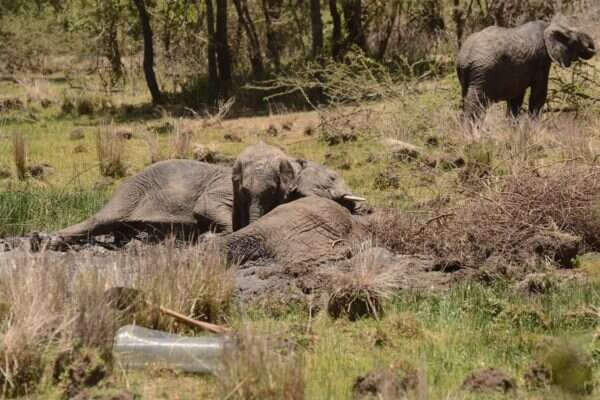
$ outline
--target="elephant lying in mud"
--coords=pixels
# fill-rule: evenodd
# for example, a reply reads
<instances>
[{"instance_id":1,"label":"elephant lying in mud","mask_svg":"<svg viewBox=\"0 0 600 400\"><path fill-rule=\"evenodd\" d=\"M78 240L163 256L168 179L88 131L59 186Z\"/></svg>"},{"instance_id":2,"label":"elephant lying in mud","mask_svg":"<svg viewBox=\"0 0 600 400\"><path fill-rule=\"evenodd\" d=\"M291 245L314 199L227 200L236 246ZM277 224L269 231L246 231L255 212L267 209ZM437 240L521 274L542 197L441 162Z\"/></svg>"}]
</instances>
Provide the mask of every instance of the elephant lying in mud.
<instances>
[{"instance_id":1,"label":"elephant lying in mud","mask_svg":"<svg viewBox=\"0 0 600 400\"><path fill-rule=\"evenodd\" d=\"M336 202L322 197L310 196L279 206L255 222L222 238L219 243L229 262L242 265L257 261L261 262L270 261L289 266L314 266L327 262L347 258L351 252L352 244L366 239L368 230L365 221L366 217L353 215L349 210Z\"/></svg>"},{"instance_id":2,"label":"elephant lying in mud","mask_svg":"<svg viewBox=\"0 0 600 400\"><path fill-rule=\"evenodd\" d=\"M291 158L278 148L261 142L249 147L241 153L234 164L232 177L233 183L233 217L232 224L234 232L254 222L279 205L299 198L313 195L334 200L352 210L357 207L357 203L366 200L352 195L351 190L337 173L321 166L304 160Z\"/></svg>"},{"instance_id":3,"label":"elephant lying in mud","mask_svg":"<svg viewBox=\"0 0 600 400\"><path fill-rule=\"evenodd\" d=\"M457 64L457 71L462 90L463 107L465 116L474 120L482 114L490 103L506 100L509 112L515 118L520 112L526 90L530 87L529 112L534 116L540 113L546 101L548 86L548 80L551 63L554 62L565 68L580 59L589 59L596 54L596 48L592 38L588 35L568 26L563 17L557 16L549 23L542 21L534 21L515 28L489 27L468 37L459 52Z\"/></svg>"},{"instance_id":4,"label":"elephant lying in mud","mask_svg":"<svg viewBox=\"0 0 600 400\"><path fill-rule=\"evenodd\" d=\"M117 239L127 240L143 232L160 237L171 233L191 239L196 235L211 230L219 232L231 232L231 217L232 197L230 168L217 166L201 162L188 160L169 160L156 163L123 182L117 189L110 201L97 213L85 221L57 232L54 245L65 244L87 241L97 235L112 234Z\"/></svg>"},{"instance_id":5,"label":"elephant lying in mud","mask_svg":"<svg viewBox=\"0 0 600 400\"><path fill-rule=\"evenodd\" d=\"M117 189L110 201L97 213L83 222L54 233L51 238L50 249L61 249L73 244L90 241L94 236L110 234L114 236L116 241L123 243L143 233L154 239L160 239L167 235L173 234L185 240L194 240L200 235L211 231L225 233L232 232L233 185L230 168L222 167L196 161L184 160L167 160L155 164L123 182ZM323 166L310 162L303 162L303 169L295 176L294 185L295 189L289 197L288 201L311 195L322 195L330 198L339 188L349 193L345 183L335 172ZM352 210L354 205L352 201L341 202Z\"/></svg>"}]
</instances>

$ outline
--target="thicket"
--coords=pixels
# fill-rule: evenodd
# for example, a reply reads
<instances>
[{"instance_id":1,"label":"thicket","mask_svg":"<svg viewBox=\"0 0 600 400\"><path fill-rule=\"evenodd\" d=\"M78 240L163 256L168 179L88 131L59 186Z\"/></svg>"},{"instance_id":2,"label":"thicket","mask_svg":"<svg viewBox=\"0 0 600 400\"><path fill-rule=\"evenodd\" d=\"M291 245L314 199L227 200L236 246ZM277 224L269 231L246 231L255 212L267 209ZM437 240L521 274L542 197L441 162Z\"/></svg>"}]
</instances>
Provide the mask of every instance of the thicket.
<instances>
[{"instance_id":1,"label":"thicket","mask_svg":"<svg viewBox=\"0 0 600 400\"><path fill-rule=\"evenodd\" d=\"M0 71L11 74L31 71L46 74L57 72L93 74L100 78L102 90L113 91L143 75L155 103L180 103L193 108L215 107L220 100L236 97L238 106L264 106L263 97L281 93L276 90L255 90L263 82L345 62L356 54L378 63L399 78L443 73L452 70L452 55L465 36L472 31L493 23L508 26L537 18L548 18L556 12L574 12L588 7L587 0L395 0L389 1L373 0L96 0L0 0ZM321 90L309 91L312 101L328 101ZM289 94L287 101L306 99Z\"/></svg>"}]
</instances>

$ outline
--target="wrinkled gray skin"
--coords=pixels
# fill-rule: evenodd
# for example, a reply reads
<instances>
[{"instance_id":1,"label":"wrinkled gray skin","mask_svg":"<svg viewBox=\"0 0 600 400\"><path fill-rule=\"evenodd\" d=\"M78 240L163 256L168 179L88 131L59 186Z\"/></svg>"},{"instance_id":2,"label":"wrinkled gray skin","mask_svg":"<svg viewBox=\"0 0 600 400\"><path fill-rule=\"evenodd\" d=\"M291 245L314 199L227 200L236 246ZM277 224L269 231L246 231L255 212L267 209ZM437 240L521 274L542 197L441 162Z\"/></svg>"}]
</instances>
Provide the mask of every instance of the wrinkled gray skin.
<instances>
[{"instance_id":1,"label":"wrinkled gray skin","mask_svg":"<svg viewBox=\"0 0 600 400\"><path fill-rule=\"evenodd\" d=\"M98 235L112 234L126 241L142 232L150 233L154 238L174 233L189 239L212 230L220 232L231 232L231 218L232 196L230 168L216 166L202 162L187 160L167 160L155 164L123 182L117 189L110 201L98 212L87 220L56 233L61 244L69 244L89 240Z\"/></svg>"},{"instance_id":2,"label":"wrinkled gray skin","mask_svg":"<svg viewBox=\"0 0 600 400\"><path fill-rule=\"evenodd\" d=\"M365 217L352 215L349 210L333 200L320 197L310 196L277 207L257 221L221 239L220 245L229 262L242 265L252 261L271 261L280 265L312 267L327 262L348 258L351 254L352 243L367 239L367 229L363 222Z\"/></svg>"},{"instance_id":3,"label":"wrinkled gray skin","mask_svg":"<svg viewBox=\"0 0 600 400\"><path fill-rule=\"evenodd\" d=\"M535 116L539 115L546 101L550 68L553 61L565 68L580 59L589 59L595 55L596 48L591 37L586 34L568 26L562 17L555 17L551 23L540 21L533 21L515 28L489 27L468 37L459 52L457 70L462 90L463 108L466 117L474 120L481 116L491 102L506 101L510 115L517 117L521 109L526 90L530 87L529 112Z\"/></svg>"},{"instance_id":4,"label":"wrinkled gray skin","mask_svg":"<svg viewBox=\"0 0 600 400\"><path fill-rule=\"evenodd\" d=\"M352 210L356 205L354 201L344 197L351 195L351 190L337 173L323 166L302 160L291 158L278 148L260 142L257 144L246 148L239 156L234 164L232 176L233 188L233 199L234 203L232 221L233 230L236 231L254 222L281 204L307 196L318 196L334 200Z\"/></svg>"}]
</instances>

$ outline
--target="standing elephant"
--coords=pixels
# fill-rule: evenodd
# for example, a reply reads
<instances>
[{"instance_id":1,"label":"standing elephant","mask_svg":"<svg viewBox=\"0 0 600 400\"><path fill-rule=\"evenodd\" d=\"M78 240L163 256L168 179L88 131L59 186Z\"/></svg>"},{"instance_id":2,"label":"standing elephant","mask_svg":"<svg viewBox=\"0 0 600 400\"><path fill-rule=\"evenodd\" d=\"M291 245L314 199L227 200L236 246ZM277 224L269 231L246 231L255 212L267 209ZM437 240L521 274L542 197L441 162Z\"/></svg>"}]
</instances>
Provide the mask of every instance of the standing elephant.
<instances>
[{"instance_id":1,"label":"standing elephant","mask_svg":"<svg viewBox=\"0 0 600 400\"><path fill-rule=\"evenodd\" d=\"M98 212L87 220L57 232L54 247L90 240L96 235L111 234L119 239L127 240L142 232L161 237L167 234L174 233L190 238L211 230L223 232L231 232L231 215L232 199L231 176L230 168L222 167L192 160L167 160L155 164L123 182L117 189L110 201Z\"/></svg>"},{"instance_id":2,"label":"standing elephant","mask_svg":"<svg viewBox=\"0 0 600 400\"><path fill-rule=\"evenodd\" d=\"M509 112L514 118L519 114L527 88L531 88L529 102L529 112L535 116L539 115L546 101L550 66L553 61L565 68L580 59L589 59L595 55L596 49L592 38L588 35L568 26L562 17L555 17L551 23L540 21L533 21L515 28L489 27L468 37L458 54L457 71L462 89L463 109L466 116L475 120L483 113L490 103L506 100Z\"/></svg>"},{"instance_id":3,"label":"standing elephant","mask_svg":"<svg viewBox=\"0 0 600 400\"><path fill-rule=\"evenodd\" d=\"M350 189L336 172L314 163L292 158L277 148L260 142L245 149L239 156L234 164L232 176L233 186L233 211L232 222L233 230L237 231L255 221L279 205L306 196L320 196L337 201L351 208L358 202L365 200L352 195Z\"/></svg>"}]
</instances>

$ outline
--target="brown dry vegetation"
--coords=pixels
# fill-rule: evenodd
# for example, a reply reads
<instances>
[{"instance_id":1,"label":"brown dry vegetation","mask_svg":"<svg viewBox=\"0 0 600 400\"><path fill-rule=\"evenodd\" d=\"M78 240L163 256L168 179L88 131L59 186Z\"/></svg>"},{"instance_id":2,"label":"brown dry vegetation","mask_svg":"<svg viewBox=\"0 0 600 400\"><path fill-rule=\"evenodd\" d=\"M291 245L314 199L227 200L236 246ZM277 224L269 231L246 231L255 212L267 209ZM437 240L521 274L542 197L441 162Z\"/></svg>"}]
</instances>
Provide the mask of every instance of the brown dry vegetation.
<instances>
[{"instance_id":1,"label":"brown dry vegetation","mask_svg":"<svg viewBox=\"0 0 600 400\"><path fill-rule=\"evenodd\" d=\"M112 341L116 329L127 323L135 323L154 328L178 332L189 332L189 328L179 324L148 307L136 307L119 310L112 307L104 291L112 287L123 286L138 289L153 303L177 310L192 317L212 321L219 321L227 314L233 295L233 277L217 253L210 246L182 251L172 242L158 247L141 246L117 257L114 266L109 263L102 266L95 264L92 257L85 265L74 266L67 260L54 258L46 254L33 257L24 255L15 259L13 268L0 270L0 357L3 361L0 370L0 381L3 398L34 393L41 382L61 385L68 376L53 372L64 354L77 354L83 349L89 349L99 355L110 370Z\"/></svg>"}]
</instances>

